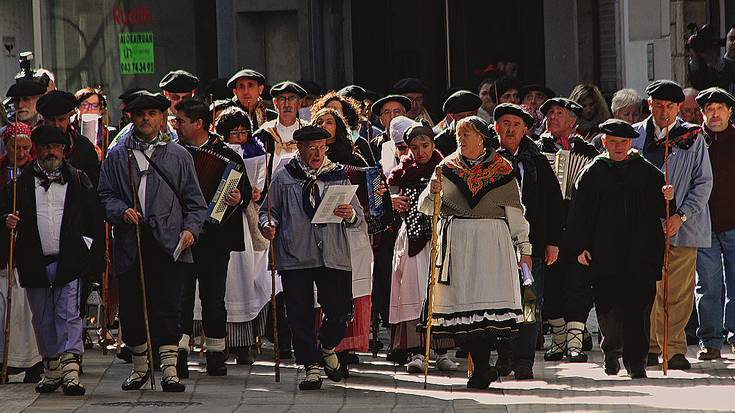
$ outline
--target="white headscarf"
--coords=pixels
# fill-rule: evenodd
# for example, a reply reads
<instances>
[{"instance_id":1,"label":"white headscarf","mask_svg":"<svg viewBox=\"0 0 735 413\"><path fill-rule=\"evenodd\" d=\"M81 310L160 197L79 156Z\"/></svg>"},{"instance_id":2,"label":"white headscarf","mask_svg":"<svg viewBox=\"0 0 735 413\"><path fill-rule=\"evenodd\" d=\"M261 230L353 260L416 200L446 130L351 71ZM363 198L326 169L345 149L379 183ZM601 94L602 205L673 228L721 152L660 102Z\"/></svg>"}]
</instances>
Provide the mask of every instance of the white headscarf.
<instances>
[{"instance_id":1,"label":"white headscarf","mask_svg":"<svg viewBox=\"0 0 735 413\"><path fill-rule=\"evenodd\" d=\"M389 128L389 135L392 141L396 144L405 144L404 135L406 130L413 126L421 125L420 123L413 120L405 116L397 116L390 121Z\"/></svg>"}]
</instances>

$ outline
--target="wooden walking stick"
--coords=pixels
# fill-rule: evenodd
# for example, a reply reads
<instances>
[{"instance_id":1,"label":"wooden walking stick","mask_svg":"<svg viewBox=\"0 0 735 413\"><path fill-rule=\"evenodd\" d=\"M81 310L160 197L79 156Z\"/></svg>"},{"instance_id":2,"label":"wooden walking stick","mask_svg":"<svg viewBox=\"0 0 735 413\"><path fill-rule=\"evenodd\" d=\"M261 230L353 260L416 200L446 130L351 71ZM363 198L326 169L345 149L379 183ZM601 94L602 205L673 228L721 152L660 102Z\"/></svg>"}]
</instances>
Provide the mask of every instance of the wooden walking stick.
<instances>
[{"instance_id":1,"label":"wooden walking stick","mask_svg":"<svg viewBox=\"0 0 735 413\"><path fill-rule=\"evenodd\" d=\"M110 227L109 222L105 221L105 268L102 277L102 300L104 308L101 332L101 340L103 354L106 355L108 342L107 342L109 319L110 321L109 313L111 309L109 303L110 299L109 288L109 280L111 268L110 253ZM109 144L109 133L108 129L109 119L109 111L104 106L104 121L102 125L102 131L101 142L102 146L101 150L103 161L107 155L107 147Z\"/></svg>"},{"instance_id":2,"label":"wooden walking stick","mask_svg":"<svg viewBox=\"0 0 735 413\"><path fill-rule=\"evenodd\" d=\"M662 366L664 375L667 375L668 367L669 318L668 303L669 262L670 248L670 238L667 230L665 234L665 249L664 260L663 283L663 300L664 320L663 333L664 337L663 342L663 362ZM669 130L667 127L665 137L665 147L664 151L665 165L665 185L669 186L669 168L668 164L669 148ZM665 210L666 222L668 222L670 215L670 209L669 202L665 200Z\"/></svg>"},{"instance_id":3,"label":"wooden walking stick","mask_svg":"<svg viewBox=\"0 0 735 413\"><path fill-rule=\"evenodd\" d=\"M276 295L276 258L273 238L269 242L269 252L270 258L269 266L271 274L271 307L273 330L274 357L275 359L274 367L275 377L275 382L280 382L280 350L277 312ZM273 151L269 154L271 155L267 167L266 175L265 190L269 192L272 176L272 171L275 154L275 148L274 143L271 143ZM267 217L268 225L271 226L271 210L270 193L266 195L267 209Z\"/></svg>"},{"instance_id":4,"label":"wooden walking stick","mask_svg":"<svg viewBox=\"0 0 735 413\"><path fill-rule=\"evenodd\" d=\"M155 390L154 366L153 359L153 353L150 329L147 296L142 255L140 228L139 223L135 223L138 262L139 264L139 275L142 295L144 320L146 335L146 341L148 357L148 364L150 376L150 385L152 390ZM138 202L133 173L132 164L134 155L132 149L128 149L128 165L131 196L133 204L132 208L136 213L138 210Z\"/></svg>"},{"instance_id":5,"label":"wooden walking stick","mask_svg":"<svg viewBox=\"0 0 735 413\"><path fill-rule=\"evenodd\" d=\"M4 335L3 360L1 382L3 384L7 383L8 373L8 364L11 315L12 295L14 280L14 268L13 261L14 257L15 227L10 232L10 240L8 262L7 287L6 298L6 311ZM17 194L17 139L18 135L16 131L14 135L14 149L12 179L12 213L16 214ZM16 109L15 118L16 125L18 121L18 114Z\"/></svg>"},{"instance_id":6,"label":"wooden walking stick","mask_svg":"<svg viewBox=\"0 0 735 413\"><path fill-rule=\"evenodd\" d=\"M434 295L434 289L436 281L436 267L438 236L437 228L439 215L441 204L441 192L434 195L433 203L432 226L431 248L430 259L430 272L429 285L427 297L427 318L426 323L425 346L424 384L424 389L427 389L428 369L430 353L430 346L432 319L433 315ZM441 184L442 178L442 173L441 166L435 167L435 176Z\"/></svg>"}]
</instances>

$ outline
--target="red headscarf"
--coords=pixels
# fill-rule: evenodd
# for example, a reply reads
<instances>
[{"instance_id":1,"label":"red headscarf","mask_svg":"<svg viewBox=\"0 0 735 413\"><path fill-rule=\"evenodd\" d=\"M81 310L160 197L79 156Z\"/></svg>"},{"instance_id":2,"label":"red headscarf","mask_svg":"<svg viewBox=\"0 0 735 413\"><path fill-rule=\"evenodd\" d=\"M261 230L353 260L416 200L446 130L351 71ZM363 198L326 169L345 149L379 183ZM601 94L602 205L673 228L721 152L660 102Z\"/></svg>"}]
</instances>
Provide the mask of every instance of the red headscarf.
<instances>
[{"instance_id":1,"label":"red headscarf","mask_svg":"<svg viewBox=\"0 0 735 413\"><path fill-rule=\"evenodd\" d=\"M9 123L3 131L1 137L4 144L7 144L10 139L11 138L17 135L26 135L29 139L32 133L32 128L28 125L24 123L20 122L13 122Z\"/></svg>"}]
</instances>

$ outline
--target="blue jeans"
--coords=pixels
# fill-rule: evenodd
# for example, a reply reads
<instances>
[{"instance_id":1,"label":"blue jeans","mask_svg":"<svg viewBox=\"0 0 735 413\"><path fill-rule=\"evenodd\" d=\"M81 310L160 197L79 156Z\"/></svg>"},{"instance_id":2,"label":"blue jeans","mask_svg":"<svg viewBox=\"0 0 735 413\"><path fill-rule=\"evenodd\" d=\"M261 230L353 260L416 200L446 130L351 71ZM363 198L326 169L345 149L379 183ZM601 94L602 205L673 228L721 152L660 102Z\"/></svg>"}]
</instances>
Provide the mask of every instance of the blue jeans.
<instances>
[{"instance_id":1,"label":"blue jeans","mask_svg":"<svg viewBox=\"0 0 735 413\"><path fill-rule=\"evenodd\" d=\"M699 325L697 333L701 346L720 349L723 342L723 329L727 336L727 341L731 344L735 342L735 229L723 232L712 232L712 247L698 249L696 269L697 269L695 294Z\"/></svg>"}]
</instances>

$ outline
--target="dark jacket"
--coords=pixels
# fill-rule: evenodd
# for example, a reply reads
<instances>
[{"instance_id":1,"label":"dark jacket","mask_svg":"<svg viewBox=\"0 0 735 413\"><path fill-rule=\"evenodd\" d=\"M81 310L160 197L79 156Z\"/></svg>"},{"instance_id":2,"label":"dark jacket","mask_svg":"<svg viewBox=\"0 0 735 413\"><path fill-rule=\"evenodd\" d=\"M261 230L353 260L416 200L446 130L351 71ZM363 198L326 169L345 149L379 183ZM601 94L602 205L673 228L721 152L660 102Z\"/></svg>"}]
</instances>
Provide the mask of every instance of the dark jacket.
<instances>
[{"instance_id":1,"label":"dark jacket","mask_svg":"<svg viewBox=\"0 0 735 413\"><path fill-rule=\"evenodd\" d=\"M217 249L225 249L229 251L244 251L244 235L242 215L243 211L243 205L248 205L252 194L252 188L244 168L244 163L242 158L225 144L219 136L210 133L209 141L201 148L210 150L225 157L235 163L241 165L243 174L237 187L241 194L241 204L226 209L222 223L216 224L205 220L204 229L198 241L199 246L207 245ZM201 176L199 172L202 166L198 166L196 160L196 148L186 147L192 155L198 176ZM222 177L220 176L216 178L217 183L208 183L216 189ZM205 199L209 206L211 199ZM200 179L199 185L203 184ZM201 192L205 192L204 187Z\"/></svg>"},{"instance_id":2,"label":"dark jacket","mask_svg":"<svg viewBox=\"0 0 735 413\"><path fill-rule=\"evenodd\" d=\"M665 203L661 189L665 183L664 175L660 170L636 153L626 161L614 162L602 154L582 172L576 184L577 188L571 202L571 209L569 217L570 252L575 258L584 250L590 251L592 259L590 269L593 278L635 276L647 281L661 280L664 249L664 237L661 221L665 216ZM675 212L676 202L672 200L668 207Z\"/></svg>"},{"instance_id":3,"label":"dark jacket","mask_svg":"<svg viewBox=\"0 0 735 413\"><path fill-rule=\"evenodd\" d=\"M528 137L524 137L519 144L518 153L514 156L504 149L499 149L498 153L510 161L519 174L518 163L522 164L523 169L522 192L522 202L525 207L525 217L530 227L530 241L536 254L542 256L547 245L559 246L562 229L562 219L563 203L559 183L547 159L539 150L535 143Z\"/></svg>"},{"instance_id":4,"label":"dark jacket","mask_svg":"<svg viewBox=\"0 0 735 413\"><path fill-rule=\"evenodd\" d=\"M88 177L96 189L99 179L100 169L100 162L96 150L88 138L79 134L70 126L67 131L67 137L71 141L66 154L66 158L72 166L83 171Z\"/></svg>"},{"instance_id":5,"label":"dark jacket","mask_svg":"<svg viewBox=\"0 0 735 413\"><path fill-rule=\"evenodd\" d=\"M571 147L571 152L585 156L590 159L596 157L599 153L593 144L589 143L577 135L571 135L569 139ZM539 148L542 153L555 153L559 151L559 149L556 145L556 140L550 133L546 132L541 135L539 140L536 142Z\"/></svg>"},{"instance_id":6,"label":"dark jacket","mask_svg":"<svg viewBox=\"0 0 735 413\"><path fill-rule=\"evenodd\" d=\"M62 286L76 279L93 274L99 274L103 271L105 240L102 230L102 215L95 189L86 174L64 161L62 172L67 183L66 194L60 234L60 248L56 278L52 284L47 278L46 263L42 250L40 237L36 219L37 213L35 192L36 182L31 163L17 179L17 203L16 208L21 218L16 229L15 258L21 286L25 288L45 288ZM12 208L12 186L8 186L2 204L3 215L9 213ZM82 236L93 238L93 242L89 250ZM7 228L3 225L3 239L7 240L9 236Z\"/></svg>"}]
</instances>

